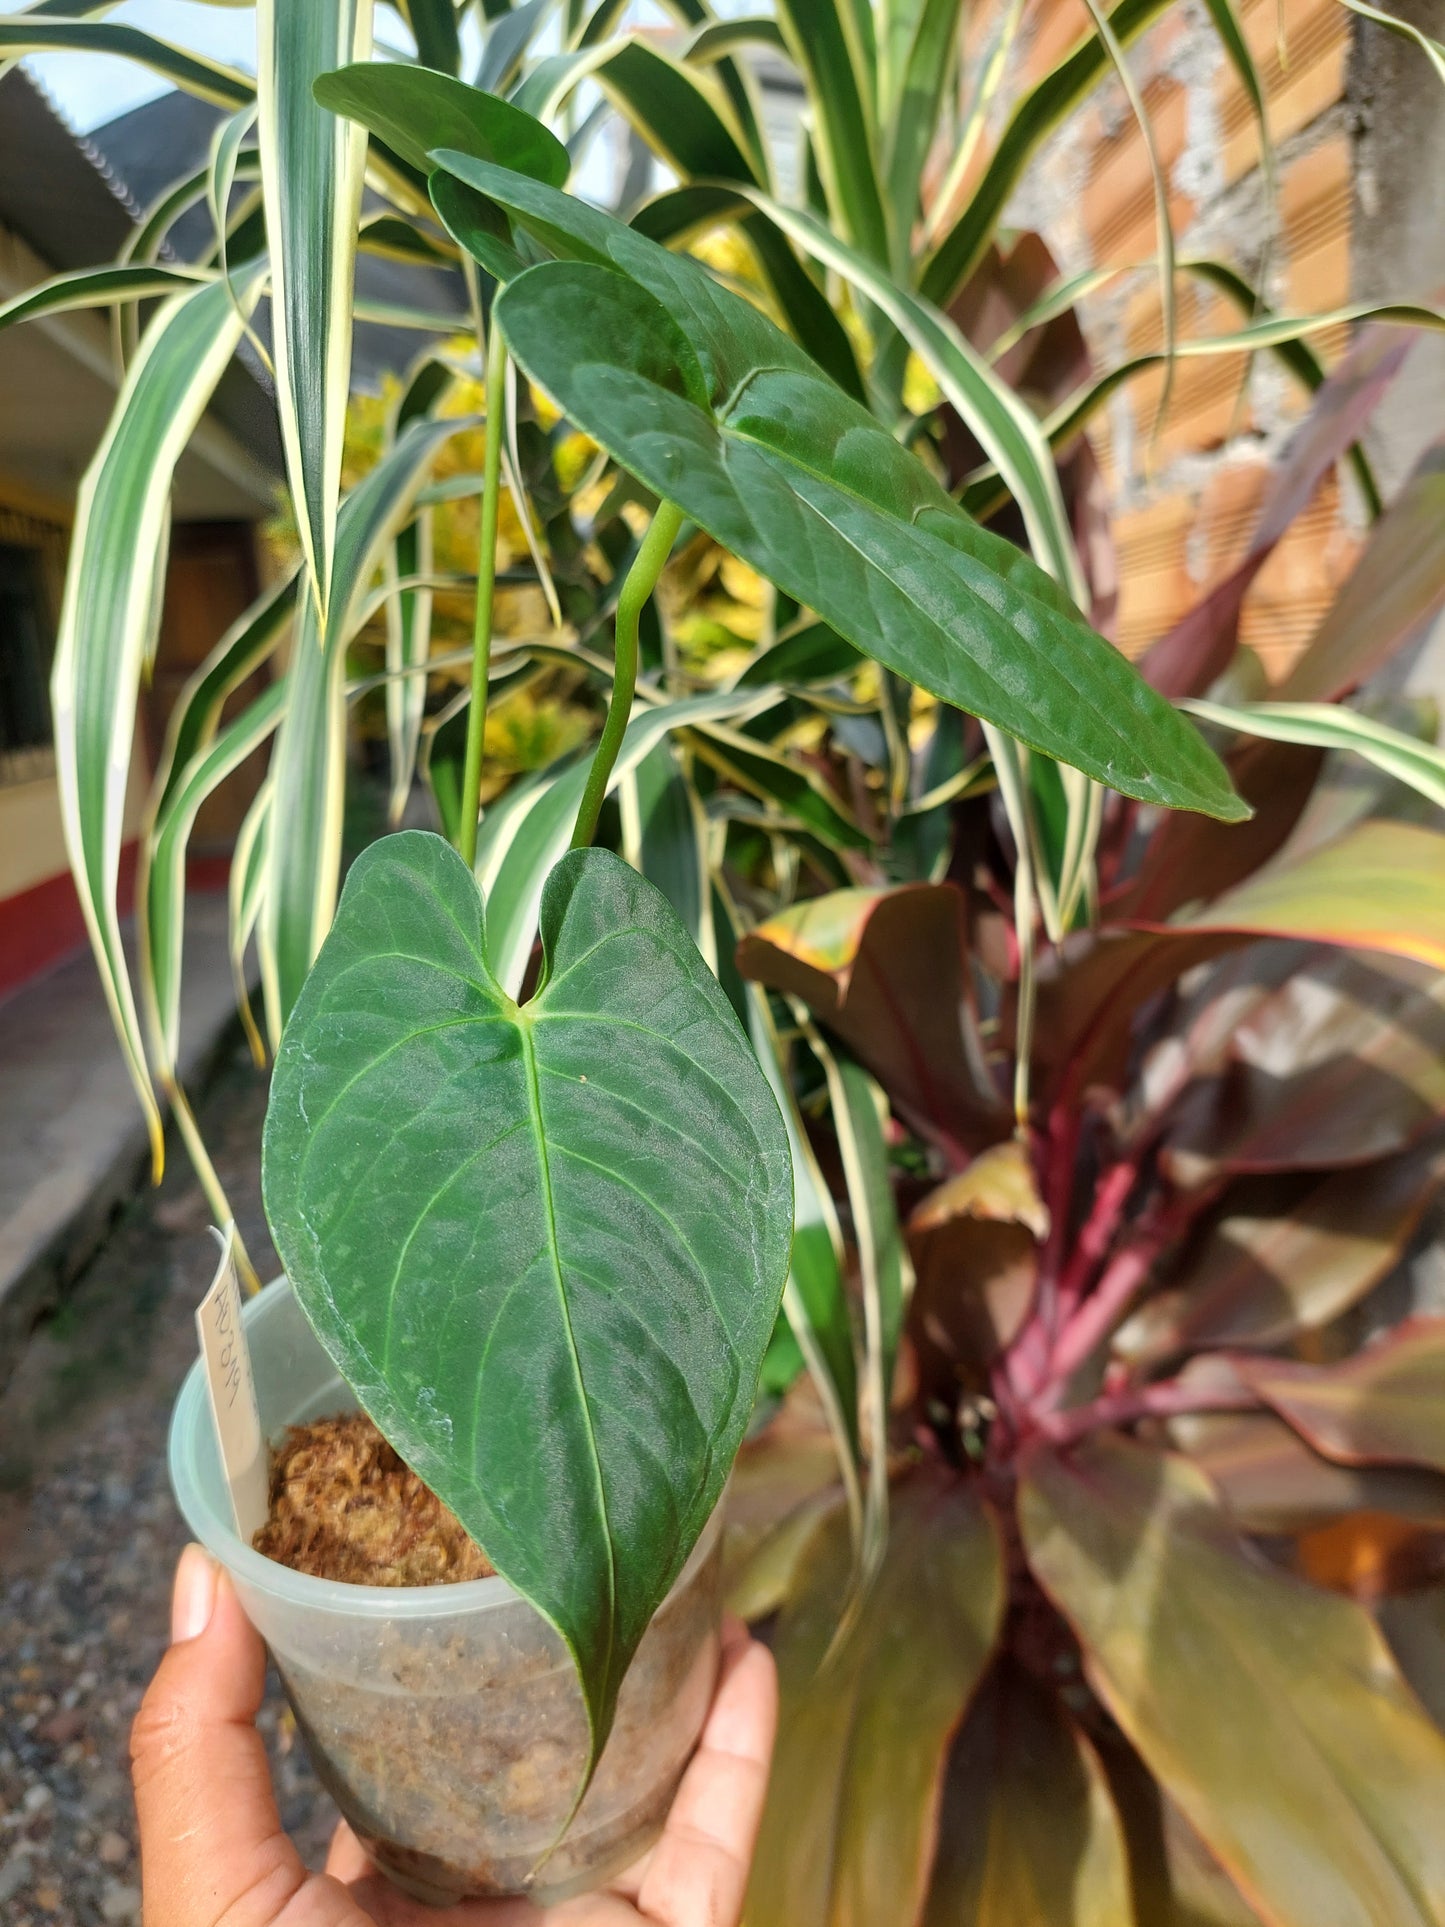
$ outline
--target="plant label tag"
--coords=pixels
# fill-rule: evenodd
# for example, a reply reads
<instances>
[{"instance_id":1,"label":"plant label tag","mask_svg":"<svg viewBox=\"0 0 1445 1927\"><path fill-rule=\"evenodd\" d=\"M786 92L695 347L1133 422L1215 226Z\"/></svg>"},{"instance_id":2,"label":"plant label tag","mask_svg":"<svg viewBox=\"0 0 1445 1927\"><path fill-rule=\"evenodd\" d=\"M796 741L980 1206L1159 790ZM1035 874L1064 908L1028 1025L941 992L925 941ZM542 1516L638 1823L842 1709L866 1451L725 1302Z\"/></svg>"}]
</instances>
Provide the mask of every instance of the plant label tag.
<instances>
[{"instance_id":1,"label":"plant label tag","mask_svg":"<svg viewBox=\"0 0 1445 1927\"><path fill-rule=\"evenodd\" d=\"M223 1252L214 1278L195 1315L218 1441L238 1532L247 1546L268 1517L268 1457L261 1428L250 1359L240 1315L240 1294L234 1256L234 1224L230 1222L219 1236Z\"/></svg>"}]
</instances>

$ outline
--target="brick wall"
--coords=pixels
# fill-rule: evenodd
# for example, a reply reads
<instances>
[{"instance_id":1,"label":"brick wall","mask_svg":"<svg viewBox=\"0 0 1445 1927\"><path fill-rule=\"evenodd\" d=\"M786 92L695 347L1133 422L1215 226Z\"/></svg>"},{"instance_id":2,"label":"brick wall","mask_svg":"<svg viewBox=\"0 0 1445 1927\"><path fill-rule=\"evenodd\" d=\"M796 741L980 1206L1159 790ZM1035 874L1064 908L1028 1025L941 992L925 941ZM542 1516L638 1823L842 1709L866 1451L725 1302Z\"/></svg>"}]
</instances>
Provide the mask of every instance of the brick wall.
<instances>
[{"instance_id":1,"label":"brick wall","mask_svg":"<svg viewBox=\"0 0 1445 1927\"><path fill-rule=\"evenodd\" d=\"M1170 210L1181 256L1222 256L1258 284L1262 272L1273 305L1294 312L1339 308L1359 292L1432 293L1419 246L1389 250L1371 233L1368 276L1356 271L1360 171L1390 159L1369 146L1372 130L1389 127L1404 88L1427 129L1445 114L1445 96L1425 62L1388 61L1393 98L1362 112L1358 76L1360 23L1334 0L1242 0L1241 20L1267 93L1278 180L1271 222L1254 113L1197 0L1187 0L1135 47L1130 57L1168 183ZM1115 394L1093 434L1114 499L1120 580L1116 639L1131 656L1164 631L1236 562L1246 545L1269 465L1307 405L1305 396L1270 357L1232 354L1177 362L1167 414L1158 420L1164 374L1152 369ZM1145 143L1118 80L1110 78L1055 139L1017 197L1009 218L1044 233L1066 273L1152 262L1156 243L1153 193ZM1307 638L1356 555L1362 520L1351 480L1328 482L1264 569L1246 605L1241 634L1276 679ZM1086 333L1100 363L1160 348L1164 330L1157 274L1147 266L1107 284L1082 307ZM1010 97L1040 77L1090 25L1083 0L1033 0L1012 58ZM1179 277L1178 338L1204 340L1238 326L1239 310L1200 281ZM1421 406L1445 429L1445 387L1437 384L1419 402L1405 432L1419 440ZM1338 327L1312 339L1328 365L1344 351L1349 330ZM1376 212L1390 213L1394 184L1375 182ZM1442 10L1445 0L1413 0L1425 16Z\"/></svg>"}]
</instances>

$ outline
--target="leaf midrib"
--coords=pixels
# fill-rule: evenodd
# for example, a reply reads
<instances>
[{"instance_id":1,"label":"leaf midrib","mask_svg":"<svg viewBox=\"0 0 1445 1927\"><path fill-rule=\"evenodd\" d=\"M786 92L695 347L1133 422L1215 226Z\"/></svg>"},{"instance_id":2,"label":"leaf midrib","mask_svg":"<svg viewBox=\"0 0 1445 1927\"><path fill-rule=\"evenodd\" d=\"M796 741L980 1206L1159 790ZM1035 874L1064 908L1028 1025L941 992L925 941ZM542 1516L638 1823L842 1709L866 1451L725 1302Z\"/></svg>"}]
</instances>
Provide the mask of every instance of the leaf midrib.
<instances>
[{"instance_id":1,"label":"leaf midrib","mask_svg":"<svg viewBox=\"0 0 1445 1927\"><path fill-rule=\"evenodd\" d=\"M540 1084L531 1016L519 1007L513 1020L521 1043L529 1113L542 1190L546 1222L546 1246L551 1262L558 1303L582 1411L596 1486L596 1494L606 1551L608 1580L608 1623L605 1676L610 1679L616 1640L617 1612L617 1579L613 1538L595 1428L569 1308L559 1248L552 1178L542 1111ZM591 1705L587 1705L589 1729L594 1724Z\"/></svg>"}]
</instances>

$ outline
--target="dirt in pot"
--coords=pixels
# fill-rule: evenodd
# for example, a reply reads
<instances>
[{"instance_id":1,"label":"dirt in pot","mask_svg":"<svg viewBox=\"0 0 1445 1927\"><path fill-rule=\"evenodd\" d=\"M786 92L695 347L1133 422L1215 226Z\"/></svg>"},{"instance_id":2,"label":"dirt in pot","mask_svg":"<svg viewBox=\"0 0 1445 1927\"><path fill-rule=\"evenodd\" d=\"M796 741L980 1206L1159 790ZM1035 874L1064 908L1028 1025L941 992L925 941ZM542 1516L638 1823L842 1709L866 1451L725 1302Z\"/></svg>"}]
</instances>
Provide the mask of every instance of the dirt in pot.
<instances>
[{"instance_id":1,"label":"dirt in pot","mask_svg":"<svg viewBox=\"0 0 1445 1927\"><path fill-rule=\"evenodd\" d=\"M491 1577L495 1569L449 1509L414 1474L364 1413L349 1412L291 1427L273 1458L270 1482L270 1515L253 1542L256 1551L296 1571L327 1580L382 1587L432 1586Z\"/></svg>"}]
</instances>

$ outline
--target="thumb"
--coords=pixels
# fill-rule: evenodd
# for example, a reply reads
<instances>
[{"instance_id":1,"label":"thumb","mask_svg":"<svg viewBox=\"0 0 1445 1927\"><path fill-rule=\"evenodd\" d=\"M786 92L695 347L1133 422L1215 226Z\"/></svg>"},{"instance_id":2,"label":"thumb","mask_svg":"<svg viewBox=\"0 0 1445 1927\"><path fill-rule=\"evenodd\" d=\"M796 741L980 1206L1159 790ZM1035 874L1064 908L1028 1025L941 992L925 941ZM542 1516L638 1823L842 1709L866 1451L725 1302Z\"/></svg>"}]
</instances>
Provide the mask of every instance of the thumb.
<instances>
[{"instance_id":1,"label":"thumb","mask_svg":"<svg viewBox=\"0 0 1445 1927\"><path fill-rule=\"evenodd\" d=\"M132 1732L131 1753L141 1841L145 1927L211 1927L224 1916L228 1927L259 1927L274 1920L307 1879L304 1867L280 1825L263 1744L253 1724L264 1692L265 1650L224 1572L200 1546L192 1544L184 1551L177 1571L172 1610L172 1642L142 1702Z\"/></svg>"}]
</instances>

